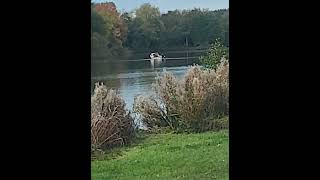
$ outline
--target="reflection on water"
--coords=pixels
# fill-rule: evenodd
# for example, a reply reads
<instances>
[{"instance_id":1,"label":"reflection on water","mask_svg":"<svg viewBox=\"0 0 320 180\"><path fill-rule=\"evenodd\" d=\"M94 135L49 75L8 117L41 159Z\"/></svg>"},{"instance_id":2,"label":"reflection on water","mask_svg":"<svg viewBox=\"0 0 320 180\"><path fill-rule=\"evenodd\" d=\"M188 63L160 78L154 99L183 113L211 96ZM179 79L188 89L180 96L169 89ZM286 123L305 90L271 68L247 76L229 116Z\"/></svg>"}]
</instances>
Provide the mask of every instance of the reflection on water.
<instances>
[{"instance_id":1,"label":"reflection on water","mask_svg":"<svg viewBox=\"0 0 320 180\"><path fill-rule=\"evenodd\" d=\"M155 81L155 77L162 74L167 71L167 72L171 72L178 77L182 77L188 68L188 66L181 66L177 67L162 67L151 69L146 69L126 70L128 71L116 74L108 74L101 76L92 77L92 88L94 83L99 81L100 82L104 82L108 88L119 89L121 95L127 104L127 108L131 110L135 96L141 94L145 95L150 94L152 89L152 85Z\"/></svg>"},{"instance_id":2,"label":"reflection on water","mask_svg":"<svg viewBox=\"0 0 320 180\"><path fill-rule=\"evenodd\" d=\"M91 89L93 90L95 82L102 82L107 85L108 88L118 89L121 95L125 101L128 109L131 110L133 105L134 97L140 94L146 95L152 93L152 85L155 81L155 77L162 74L166 71L168 72L172 72L175 76L180 77L184 75L189 65L197 64L199 59L195 58L193 59L182 59L176 60L168 59L164 61L158 65L154 67L151 66L150 61L143 60L141 61L132 61L128 62L119 60L114 60L101 62L92 61L91 66L91 82ZM174 58L179 57L184 57L182 53L178 54L170 54L166 57ZM145 56L149 54L144 54L140 56L134 56L129 59L149 58ZM195 53L191 56L199 56L203 54L199 53L195 54Z\"/></svg>"}]
</instances>

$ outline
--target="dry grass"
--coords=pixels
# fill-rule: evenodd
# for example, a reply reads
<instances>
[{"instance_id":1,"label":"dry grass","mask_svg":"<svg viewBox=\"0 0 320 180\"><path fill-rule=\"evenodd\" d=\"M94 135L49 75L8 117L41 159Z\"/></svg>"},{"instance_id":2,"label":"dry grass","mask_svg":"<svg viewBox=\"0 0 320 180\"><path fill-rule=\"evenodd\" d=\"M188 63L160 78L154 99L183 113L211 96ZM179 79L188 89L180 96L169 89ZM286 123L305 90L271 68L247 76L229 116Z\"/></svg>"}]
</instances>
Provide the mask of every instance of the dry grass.
<instances>
[{"instance_id":1,"label":"dry grass","mask_svg":"<svg viewBox=\"0 0 320 180\"><path fill-rule=\"evenodd\" d=\"M192 66L185 75L183 79L178 79L171 74L167 73L161 77L159 77L154 85L154 89L155 95L147 97L140 96L135 98L134 111L140 114L145 125L150 129L162 127L168 127L176 131L185 131L200 132L212 129L217 129L218 123L217 119L228 115L229 107L229 64L227 60L223 60L219 65L216 70L202 69L198 66Z\"/></svg>"},{"instance_id":2,"label":"dry grass","mask_svg":"<svg viewBox=\"0 0 320 180\"><path fill-rule=\"evenodd\" d=\"M133 118L130 116L130 112L127 112L125 108L125 103L117 91L111 89L107 89L105 85L97 83L95 86L94 94L91 98L91 143L93 151L110 148L111 147L125 144L129 142L134 135L135 127Z\"/></svg>"}]
</instances>

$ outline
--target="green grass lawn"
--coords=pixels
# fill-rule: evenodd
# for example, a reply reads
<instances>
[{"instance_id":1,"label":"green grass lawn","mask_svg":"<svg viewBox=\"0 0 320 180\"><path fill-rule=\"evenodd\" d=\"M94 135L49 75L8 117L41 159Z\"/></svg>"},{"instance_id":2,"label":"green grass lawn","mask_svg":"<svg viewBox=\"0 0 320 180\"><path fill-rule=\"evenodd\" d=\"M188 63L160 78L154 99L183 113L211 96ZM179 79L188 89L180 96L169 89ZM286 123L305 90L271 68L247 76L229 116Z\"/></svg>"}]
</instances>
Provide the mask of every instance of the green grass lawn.
<instances>
[{"instance_id":1,"label":"green grass lawn","mask_svg":"<svg viewBox=\"0 0 320 180\"><path fill-rule=\"evenodd\" d=\"M150 135L139 143L116 151L121 154L111 159L97 160L92 161L91 173L92 179L125 179L129 180L134 179L150 180L157 179L193 179L197 180L202 179L220 179L218 180L228 179L229 167L229 155L228 157L229 142L228 131L223 131L219 132L209 132L197 134L164 134Z\"/></svg>"}]
</instances>

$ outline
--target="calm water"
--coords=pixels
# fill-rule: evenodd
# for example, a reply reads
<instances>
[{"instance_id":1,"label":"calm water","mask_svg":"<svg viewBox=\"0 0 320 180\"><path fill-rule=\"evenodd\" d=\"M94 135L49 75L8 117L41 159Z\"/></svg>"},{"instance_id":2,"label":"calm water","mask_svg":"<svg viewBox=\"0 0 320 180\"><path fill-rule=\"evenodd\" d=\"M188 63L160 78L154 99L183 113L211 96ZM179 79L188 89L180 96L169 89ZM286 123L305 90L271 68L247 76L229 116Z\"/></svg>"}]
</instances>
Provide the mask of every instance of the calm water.
<instances>
[{"instance_id":1,"label":"calm water","mask_svg":"<svg viewBox=\"0 0 320 180\"><path fill-rule=\"evenodd\" d=\"M152 67L149 61L131 61L127 62L116 60L113 62L91 62L92 71L91 80L92 81L91 85L92 91L94 86L95 82L104 82L108 88L119 89L121 95L125 101L128 109L131 110L133 105L134 97L141 94L145 95L150 94L152 89L152 85L155 81L155 77L162 74L166 71L171 72L176 76L181 77L183 76L190 65L198 63L197 58L192 59L166 60L166 61ZM170 54L170 56L165 56L168 58L184 57L184 54ZM128 59L136 59L147 58L148 53L141 56L135 56ZM191 54L190 52L189 57L199 56L202 54Z\"/></svg>"},{"instance_id":2,"label":"calm water","mask_svg":"<svg viewBox=\"0 0 320 180\"><path fill-rule=\"evenodd\" d=\"M124 99L127 105L127 108L132 109L133 100L135 96L140 94L145 95L151 93L151 86L154 81L155 83L155 76L160 75L165 72L163 71L171 72L175 75L179 77L183 76L186 71L188 67L186 66L180 66L178 67L163 67L152 69L146 69L148 68L143 69L129 70L125 72L114 74L105 75L105 76L92 77L93 84L98 81L103 82L110 88L119 89L121 95Z\"/></svg>"}]
</instances>

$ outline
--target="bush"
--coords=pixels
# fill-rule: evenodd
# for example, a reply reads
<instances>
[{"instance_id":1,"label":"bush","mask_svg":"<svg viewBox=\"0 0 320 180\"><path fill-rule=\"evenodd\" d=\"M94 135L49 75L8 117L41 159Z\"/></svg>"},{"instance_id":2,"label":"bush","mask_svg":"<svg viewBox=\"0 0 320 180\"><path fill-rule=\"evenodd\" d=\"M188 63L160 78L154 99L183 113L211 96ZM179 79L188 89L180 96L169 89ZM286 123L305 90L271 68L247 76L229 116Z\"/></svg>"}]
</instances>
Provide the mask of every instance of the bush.
<instances>
[{"instance_id":1,"label":"bush","mask_svg":"<svg viewBox=\"0 0 320 180\"><path fill-rule=\"evenodd\" d=\"M150 129L156 129L160 127L165 127L180 132L184 131L193 132L200 132L212 129L219 129L216 125L216 120L222 117L228 116L229 104L228 100L229 96L229 85L228 81L229 75L229 64L227 60L224 60L218 65L216 70L206 69L202 69L198 66L194 66L189 69L183 79L178 79L168 72L161 77L159 77L154 85L154 90L155 94L147 97L143 96L139 96L135 98L133 110L141 115L141 119L146 126ZM222 129L227 126L221 126Z\"/></svg>"},{"instance_id":2,"label":"bush","mask_svg":"<svg viewBox=\"0 0 320 180\"><path fill-rule=\"evenodd\" d=\"M221 60L226 59L230 58L229 57L228 49L221 43L219 39L216 39L214 43L211 46L208 53L204 56L200 57L200 61L202 65L207 68L216 69L217 67L221 62Z\"/></svg>"},{"instance_id":3,"label":"bush","mask_svg":"<svg viewBox=\"0 0 320 180\"><path fill-rule=\"evenodd\" d=\"M100 150L128 143L134 136L135 130L134 119L130 116L130 112L127 112L125 108L125 103L117 91L111 89L107 89L103 84L96 83L94 93L91 99L91 143L92 151Z\"/></svg>"}]
</instances>

